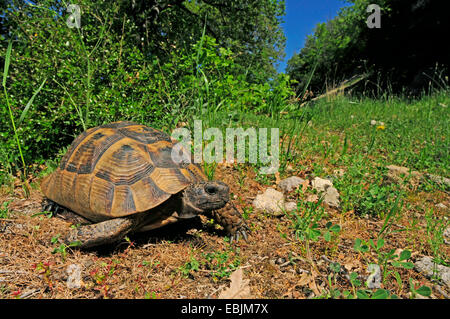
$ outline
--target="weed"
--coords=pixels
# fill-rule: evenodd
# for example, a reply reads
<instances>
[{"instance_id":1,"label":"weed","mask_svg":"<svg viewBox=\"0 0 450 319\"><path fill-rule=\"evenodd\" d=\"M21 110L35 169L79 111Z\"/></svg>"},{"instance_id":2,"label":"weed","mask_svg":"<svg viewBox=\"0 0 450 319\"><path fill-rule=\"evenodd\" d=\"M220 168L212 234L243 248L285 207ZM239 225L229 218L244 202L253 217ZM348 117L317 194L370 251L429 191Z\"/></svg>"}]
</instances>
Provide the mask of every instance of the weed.
<instances>
[{"instance_id":1,"label":"weed","mask_svg":"<svg viewBox=\"0 0 450 319\"><path fill-rule=\"evenodd\" d=\"M239 249L235 250L230 248L233 246L229 245L230 249L220 252L216 252L202 253L200 258L198 259L191 255L190 260L182 266L177 269L184 277L192 277L195 272L204 271L208 272L215 282L216 281L224 278L228 278L231 273L240 265Z\"/></svg>"},{"instance_id":2,"label":"weed","mask_svg":"<svg viewBox=\"0 0 450 319\"><path fill-rule=\"evenodd\" d=\"M192 276L192 272L198 271L199 269L200 263L195 257L191 256L189 261L187 262L182 266L178 268L178 269L183 276L187 277Z\"/></svg>"},{"instance_id":3,"label":"weed","mask_svg":"<svg viewBox=\"0 0 450 319\"><path fill-rule=\"evenodd\" d=\"M204 253L203 256L206 262L205 265L206 268L212 270L211 275L214 280L219 280L223 278L227 278L240 264L239 254L238 250L235 254L234 258L232 258L232 252L228 251L221 252Z\"/></svg>"},{"instance_id":4,"label":"weed","mask_svg":"<svg viewBox=\"0 0 450 319\"><path fill-rule=\"evenodd\" d=\"M450 223L448 220L435 216L432 207L425 213L426 227L426 231L428 242L430 246L434 259L437 263L444 264L448 262L448 258L442 250L441 247L444 243L444 232Z\"/></svg>"},{"instance_id":5,"label":"weed","mask_svg":"<svg viewBox=\"0 0 450 319\"><path fill-rule=\"evenodd\" d=\"M9 200L2 203L0 207L0 218L8 218L9 216L9 205L12 201L13 200Z\"/></svg>"},{"instance_id":6,"label":"weed","mask_svg":"<svg viewBox=\"0 0 450 319\"><path fill-rule=\"evenodd\" d=\"M40 262L38 263L33 263L31 266L31 268L38 272L44 279L47 285L50 289L53 289L53 284L50 277L51 277L52 272L51 271L51 267L52 263L50 262Z\"/></svg>"},{"instance_id":7,"label":"weed","mask_svg":"<svg viewBox=\"0 0 450 319\"><path fill-rule=\"evenodd\" d=\"M12 40L9 40L8 47L6 52L2 84L7 107L8 107L9 115L10 119L16 142L16 145L19 151L21 161L22 165L21 175L22 181L22 186L26 196L28 197L30 189L27 180L27 171L21 144L18 133L18 129L27 114L32 103L36 96L45 84L46 78L42 83L29 100L22 112L17 124L16 125L6 86L6 82L8 75L9 68L11 60Z\"/></svg>"},{"instance_id":8,"label":"weed","mask_svg":"<svg viewBox=\"0 0 450 319\"><path fill-rule=\"evenodd\" d=\"M410 290L410 297L411 299L415 299L417 294L427 297L429 297L430 296L432 291L430 290L432 289L427 286L422 285L420 286L416 286L414 283L412 278L409 278Z\"/></svg>"},{"instance_id":9,"label":"weed","mask_svg":"<svg viewBox=\"0 0 450 319\"><path fill-rule=\"evenodd\" d=\"M55 247L52 252L52 254L60 253L63 262L64 262L67 255L67 249L72 247L76 247L81 245L81 242L77 241L73 242L72 242L68 245L64 243L60 243L59 246ZM59 242L59 240L60 234L58 234L51 238L51 243L54 244L58 244Z\"/></svg>"}]
</instances>

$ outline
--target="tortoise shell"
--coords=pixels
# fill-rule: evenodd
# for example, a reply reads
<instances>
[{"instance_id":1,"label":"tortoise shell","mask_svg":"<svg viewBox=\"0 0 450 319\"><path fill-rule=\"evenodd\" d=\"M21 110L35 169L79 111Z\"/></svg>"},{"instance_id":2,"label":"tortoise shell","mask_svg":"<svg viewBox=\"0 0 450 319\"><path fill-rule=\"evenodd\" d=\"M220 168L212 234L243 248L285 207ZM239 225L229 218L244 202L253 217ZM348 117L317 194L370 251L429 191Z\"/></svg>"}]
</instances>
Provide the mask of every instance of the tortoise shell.
<instances>
[{"instance_id":1,"label":"tortoise shell","mask_svg":"<svg viewBox=\"0 0 450 319\"><path fill-rule=\"evenodd\" d=\"M58 169L42 181L41 188L45 196L51 200L93 221L100 221L147 211L159 205L191 184L208 179L198 165L191 163L177 163L172 160L171 154L174 143L168 134L140 124L122 121L91 128L81 134L75 139L62 159Z\"/></svg>"}]
</instances>

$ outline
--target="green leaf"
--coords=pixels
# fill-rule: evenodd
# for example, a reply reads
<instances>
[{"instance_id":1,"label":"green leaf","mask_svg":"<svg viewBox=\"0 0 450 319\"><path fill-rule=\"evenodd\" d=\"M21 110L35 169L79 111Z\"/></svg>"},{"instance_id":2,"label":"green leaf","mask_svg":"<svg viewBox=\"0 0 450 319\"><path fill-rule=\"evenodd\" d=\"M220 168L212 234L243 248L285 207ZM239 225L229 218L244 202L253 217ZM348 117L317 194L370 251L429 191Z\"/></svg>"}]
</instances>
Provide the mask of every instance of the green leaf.
<instances>
[{"instance_id":1,"label":"green leaf","mask_svg":"<svg viewBox=\"0 0 450 319\"><path fill-rule=\"evenodd\" d=\"M360 249L362 253L363 252L368 252L369 250L369 246L365 244L363 245L362 245Z\"/></svg>"},{"instance_id":2,"label":"green leaf","mask_svg":"<svg viewBox=\"0 0 450 319\"><path fill-rule=\"evenodd\" d=\"M389 292L387 290L383 289L378 289L378 290L374 292L371 298L372 299L387 299L389 296Z\"/></svg>"},{"instance_id":3,"label":"green leaf","mask_svg":"<svg viewBox=\"0 0 450 319\"><path fill-rule=\"evenodd\" d=\"M336 262L334 262L330 264L330 268L333 272L338 273L340 271L341 267L340 263Z\"/></svg>"},{"instance_id":4,"label":"green leaf","mask_svg":"<svg viewBox=\"0 0 450 319\"><path fill-rule=\"evenodd\" d=\"M21 115L17 124L17 128L18 127L20 126L28 111L33 101L36 96L40 91L44 85L47 79L44 79L40 86L39 87L34 93L26 105Z\"/></svg>"},{"instance_id":5,"label":"green leaf","mask_svg":"<svg viewBox=\"0 0 450 319\"><path fill-rule=\"evenodd\" d=\"M353 296L350 291L346 290L342 292L342 296L347 299L353 299Z\"/></svg>"},{"instance_id":6,"label":"green leaf","mask_svg":"<svg viewBox=\"0 0 450 319\"><path fill-rule=\"evenodd\" d=\"M412 269L414 268L414 264L411 262L402 262L402 267L406 269Z\"/></svg>"},{"instance_id":7,"label":"green leaf","mask_svg":"<svg viewBox=\"0 0 450 319\"><path fill-rule=\"evenodd\" d=\"M411 252L408 250L404 250L400 253L399 260L401 261L409 259L411 256Z\"/></svg>"},{"instance_id":8,"label":"green leaf","mask_svg":"<svg viewBox=\"0 0 450 319\"><path fill-rule=\"evenodd\" d=\"M327 240L327 242L331 241L331 234L328 230L323 236L326 242Z\"/></svg>"},{"instance_id":9,"label":"green leaf","mask_svg":"<svg viewBox=\"0 0 450 319\"><path fill-rule=\"evenodd\" d=\"M339 290L338 289L334 289L333 291L332 289L332 297L335 298L339 298L341 294Z\"/></svg>"},{"instance_id":10,"label":"green leaf","mask_svg":"<svg viewBox=\"0 0 450 319\"><path fill-rule=\"evenodd\" d=\"M340 232L341 228L340 225L336 225L338 224L334 225L329 229L333 232L336 233L336 234Z\"/></svg>"},{"instance_id":11,"label":"green leaf","mask_svg":"<svg viewBox=\"0 0 450 319\"><path fill-rule=\"evenodd\" d=\"M57 243L60 236L60 234L57 234L57 235L51 238L51 243L53 244Z\"/></svg>"},{"instance_id":12,"label":"green leaf","mask_svg":"<svg viewBox=\"0 0 450 319\"><path fill-rule=\"evenodd\" d=\"M362 240L358 238L355 239L354 247L353 247L355 251L360 251Z\"/></svg>"},{"instance_id":13,"label":"green leaf","mask_svg":"<svg viewBox=\"0 0 450 319\"><path fill-rule=\"evenodd\" d=\"M356 293L357 297L360 299L368 299L370 298L366 291L362 290L358 290Z\"/></svg>"},{"instance_id":14,"label":"green leaf","mask_svg":"<svg viewBox=\"0 0 450 319\"><path fill-rule=\"evenodd\" d=\"M421 294L419 295L425 296L427 297L431 295L431 288L430 288L426 286L423 286L419 287L416 291L416 293Z\"/></svg>"},{"instance_id":15,"label":"green leaf","mask_svg":"<svg viewBox=\"0 0 450 319\"><path fill-rule=\"evenodd\" d=\"M310 228L310 229L307 230L308 237L312 240L315 241L320 237L321 233L319 230Z\"/></svg>"},{"instance_id":16,"label":"green leaf","mask_svg":"<svg viewBox=\"0 0 450 319\"><path fill-rule=\"evenodd\" d=\"M403 286L402 281L400 274L396 271L394 271L393 274L396 280L399 287L402 287Z\"/></svg>"},{"instance_id":17,"label":"green leaf","mask_svg":"<svg viewBox=\"0 0 450 319\"><path fill-rule=\"evenodd\" d=\"M9 70L10 60L12 48L12 41L10 38L8 45L6 53L5 60L3 76L2 86L5 87L6 87L6 80Z\"/></svg>"},{"instance_id":18,"label":"green leaf","mask_svg":"<svg viewBox=\"0 0 450 319\"><path fill-rule=\"evenodd\" d=\"M384 247L385 242L384 239L380 238L379 240L378 238L377 245L377 249L382 249L380 248Z\"/></svg>"},{"instance_id":19,"label":"green leaf","mask_svg":"<svg viewBox=\"0 0 450 319\"><path fill-rule=\"evenodd\" d=\"M392 261L391 263L394 267L398 267L406 269L412 269L414 268L414 264L410 262L406 262Z\"/></svg>"}]
</instances>

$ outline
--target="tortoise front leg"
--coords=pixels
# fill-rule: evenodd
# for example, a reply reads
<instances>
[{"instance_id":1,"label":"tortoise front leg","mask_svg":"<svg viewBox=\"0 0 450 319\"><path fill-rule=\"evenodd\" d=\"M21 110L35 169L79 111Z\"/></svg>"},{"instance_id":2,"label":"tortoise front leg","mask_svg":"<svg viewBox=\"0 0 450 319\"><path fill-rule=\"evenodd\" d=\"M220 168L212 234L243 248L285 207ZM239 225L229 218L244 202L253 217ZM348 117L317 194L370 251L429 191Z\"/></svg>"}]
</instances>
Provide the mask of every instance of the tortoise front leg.
<instances>
[{"instance_id":1,"label":"tortoise front leg","mask_svg":"<svg viewBox=\"0 0 450 319\"><path fill-rule=\"evenodd\" d=\"M226 206L219 210L213 211L211 213L212 216L219 225L223 226L227 233L231 235L231 240L232 242L235 238L238 242L240 235L247 241L247 233L249 229L245 221L240 213L232 202L228 202Z\"/></svg>"},{"instance_id":2,"label":"tortoise front leg","mask_svg":"<svg viewBox=\"0 0 450 319\"><path fill-rule=\"evenodd\" d=\"M79 227L70 231L64 240L67 245L71 243L78 242L77 247L83 248L87 248L116 242L123 238L133 228L134 222L132 218L116 218L114 219Z\"/></svg>"}]
</instances>

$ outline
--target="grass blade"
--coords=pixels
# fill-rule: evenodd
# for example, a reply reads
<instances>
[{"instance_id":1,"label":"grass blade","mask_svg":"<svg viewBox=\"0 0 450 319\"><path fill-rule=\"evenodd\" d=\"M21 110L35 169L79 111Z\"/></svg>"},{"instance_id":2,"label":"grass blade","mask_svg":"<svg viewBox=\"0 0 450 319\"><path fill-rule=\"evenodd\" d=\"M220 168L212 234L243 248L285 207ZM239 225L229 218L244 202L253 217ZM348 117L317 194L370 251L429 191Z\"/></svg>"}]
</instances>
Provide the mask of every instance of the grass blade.
<instances>
[{"instance_id":1,"label":"grass blade","mask_svg":"<svg viewBox=\"0 0 450 319\"><path fill-rule=\"evenodd\" d=\"M21 127L20 126L28 111L33 101L36 96L40 91L44 85L47 79L44 79L39 88L35 91L33 95L28 102L23 110L21 115L17 124L17 127Z\"/></svg>"},{"instance_id":2,"label":"grass blade","mask_svg":"<svg viewBox=\"0 0 450 319\"><path fill-rule=\"evenodd\" d=\"M5 59L5 63L4 68L2 85L5 89L6 86L6 79L8 74L10 62L11 53L12 49L12 40L10 39L6 53Z\"/></svg>"}]
</instances>

